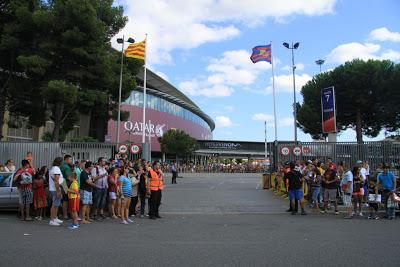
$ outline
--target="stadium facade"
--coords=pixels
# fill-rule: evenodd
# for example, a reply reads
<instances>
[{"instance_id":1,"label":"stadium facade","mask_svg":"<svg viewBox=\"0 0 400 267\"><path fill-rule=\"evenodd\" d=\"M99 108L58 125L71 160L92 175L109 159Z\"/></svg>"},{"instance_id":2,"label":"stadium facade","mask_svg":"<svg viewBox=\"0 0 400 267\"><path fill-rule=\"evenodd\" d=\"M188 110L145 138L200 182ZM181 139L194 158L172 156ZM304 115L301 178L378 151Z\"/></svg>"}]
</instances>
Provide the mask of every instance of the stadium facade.
<instances>
[{"instance_id":1,"label":"stadium facade","mask_svg":"<svg viewBox=\"0 0 400 267\"><path fill-rule=\"evenodd\" d=\"M182 129L194 138L201 140L212 140L212 132L215 127L214 121L199 108L193 101L164 79L150 70L147 70L147 88L146 121L145 125L146 129L146 142L151 141L151 151L154 153L160 152L160 145L157 138L170 129ZM138 86L132 90L130 95L122 104L122 110L129 111L130 115L128 121L121 122L120 129L120 141L140 144L142 143L143 117L143 80L144 74L143 71L138 74L136 78ZM74 129L67 134L65 141L68 142L75 138L90 136L102 142L116 142L117 138L117 122L113 120L106 121L96 118L96 114L80 114L79 122L74 127ZM41 127L35 127L29 126L26 120L20 119L16 126L10 127L18 120L7 113L6 111L5 122L3 129L3 141L41 141L45 132L52 132L54 125L52 121L47 121L45 126Z\"/></svg>"},{"instance_id":2,"label":"stadium facade","mask_svg":"<svg viewBox=\"0 0 400 267\"><path fill-rule=\"evenodd\" d=\"M199 140L213 140L212 132L215 127L214 121L206 114L190 99L175 87L158 75L150 70L147 70L146 97L146 122L144 126L143 121L143 79L144 73L140 72L137 76L137 82L138 86L133 90L130 95L122 104L122 110L129 111L130 115L127 121L121 122L120 129L120 141L125 142L142 144L143 127L145 127L146 142L151 141L151 152L161 152L159 141L157 139L170 129L179 129L183 130L191 136ZM109 120L107 130L107 141L116 142L117 138L117 121Z\"/></svg>"}]
</instances>

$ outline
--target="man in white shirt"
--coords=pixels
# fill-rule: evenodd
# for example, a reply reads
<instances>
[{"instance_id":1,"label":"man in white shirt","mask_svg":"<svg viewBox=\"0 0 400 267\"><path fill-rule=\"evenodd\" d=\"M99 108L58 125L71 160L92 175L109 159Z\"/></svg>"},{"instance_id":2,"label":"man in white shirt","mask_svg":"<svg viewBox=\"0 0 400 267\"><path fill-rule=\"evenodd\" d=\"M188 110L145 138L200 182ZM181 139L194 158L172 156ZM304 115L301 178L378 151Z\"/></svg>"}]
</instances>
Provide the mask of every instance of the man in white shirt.
<instances>
[{"instance_id":1,"label":"man in white shirt","mask_svg":"<svg viewBox=\"0 0 400 267\"><path fill-rule=\"evenodd\" d=\"M9 159L9 161L8 159L4 168L6 172L15 172L16 168L12 159Z\"/></svg>"},{"instance_id":2,"label":"man in white shirt","mask_svg":"<svg viewBox=\"0 0 400 267\"><path fill-rule=\"evenodd\" d=\"M91 170L91 175L95 185L93 189L93 196L94 218L95 220L99 219L98 215L103 219L107 218L104 214L104 209L106 205L107 192L108 186L108 173L105 167L106 165L106 161L104 157L100 157L98 160L98 166L97 166Z\"/></svg>"},{"instance_id":3,"label":"man in white shirt","mask_svg":"<svg viewBox=\"0 0 400 267\"><path fill-rule=\"evenodd\" d=\"M60 167L63 161L63 157L58 157L54 160L52 168L49 171L49 190L52 197L52 205L50 213L51 213L50 217L50 221L49 225L54 226L60 226L60 224L64 222L63 221L58 219L57 215L59 207L61 206L62 200L61 186L59 185L64 182L64 178L60 169Z\"/></svg>"}]
</instances>

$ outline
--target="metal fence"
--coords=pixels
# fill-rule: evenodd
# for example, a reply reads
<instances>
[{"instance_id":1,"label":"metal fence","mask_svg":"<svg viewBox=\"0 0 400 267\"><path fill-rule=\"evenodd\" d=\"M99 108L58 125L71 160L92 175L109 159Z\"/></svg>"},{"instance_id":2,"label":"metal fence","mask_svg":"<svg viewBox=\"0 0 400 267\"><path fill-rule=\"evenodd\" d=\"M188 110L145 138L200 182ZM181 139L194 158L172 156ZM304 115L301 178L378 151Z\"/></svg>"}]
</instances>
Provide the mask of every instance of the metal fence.
<instances>
[{"instance_id":1,"label":"metal fence","mask_svg":"<svg viewBox=\"0 0 400 267\"><path fill-rule=\"evenodd\" d=\"M308 142L300 142L296 143L278 143L276 147L277 163L281 162L299 160L309 160L316 158L326 161L329 157L335 162L345 161L353 165L359 160L365 161L369 163L370 167L376 168L379 163L398 164L400 159L400 142L366 142L362 144L352 143L330 143Z\"/></svg>"},{"instance_id":2,"label":"metal fence","mask_svg":"<svg viewBox=\"0 0 400 267\"><path fill-rule=\"evenodd\" d=\"M117 144L101 143L62 143L40 142L23 142L12 141L8 142L0 142L0 164L4 164L9 159L13 159L18 168L20 163L25 157L28 151L32 152L34 160L34 167L45 166L50 166L55 158L68 154L72 156L74 160L79 160L83 159L95 161L100 157L104 157L108 159L115 155L117 148Z\"/></svg>"},{"instance_id":3,"label":"metal fence","mask_svg":"<svg viewBox=\"0 0 400 267\"><path fill-rule=\"evenodd\" d=\"M367 161L373 169L381 162L390 163L399 163L400 157L400 142L365 142L364 144L350 143L333 143L303 142L293 143L285 142L279 143L270 143L270 150L269 155L275 154L275 159L278 163L287 161L302 160L306 160L318 158L325 162L328 158L332 158L334 162L346 161L353 165L358 160ZM40 142L28 142L9 141L5 142L0 142L0 164L4 164L9 159L13 159L17 166L26 155L28 151L33 153L35 167L47 165L48 167L56 157L70 154L76 160L86 159L87 160L95 161L100 157L111 158L115 155L118 146L114 143L62 143Z\"/></svg>"}]
</instances>

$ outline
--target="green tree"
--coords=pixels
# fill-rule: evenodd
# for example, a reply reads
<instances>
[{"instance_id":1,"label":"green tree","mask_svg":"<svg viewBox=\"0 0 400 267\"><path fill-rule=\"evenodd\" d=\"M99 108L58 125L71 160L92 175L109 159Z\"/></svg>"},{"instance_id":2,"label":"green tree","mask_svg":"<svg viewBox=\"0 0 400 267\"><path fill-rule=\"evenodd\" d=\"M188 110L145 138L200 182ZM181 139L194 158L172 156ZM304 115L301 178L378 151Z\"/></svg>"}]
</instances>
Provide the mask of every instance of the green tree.
<instances>
[{"instance_id":1,"label":"green tree","mask_svg":"<svg viewBox=\"0 0 400 267\"><path fill-rule=\"evenodd\" d=\"M175 129L170 129L161 137L159 138L159 142L161 146L161 152L168 154L174 154L178 160L178 156L185 156L189 155L195 151L198 147L197 140L193 138L183 130Z\"/></svg>"},{"instance_id":2,"label":"green tree","mask_svg":"<svg viewBox=\"0 0 400 267\"><path fill-rule=\"evenodd\" d=\"M311 134L313 138L318 138L323 137L321 122L321 89L331 86L335 87L337 114L337 126L338 132L351 128L355 129L357 136L357 140L360 144L364 135L376 137L383 127L393 126L394 128L399 127L387 118L393 117L393 111L386 108L385 96L393 94L395 89L394 85L395 65L392 61L369 60L366 62L362 60L354 60L338 67L332 71L320 74L315 77L304 86L301 91L304 101L301 105L297 103L298 113L298 126L306 133Z\"/></svg>"},{"instance_id":3,"label":"green tree","mask_svg":"<svg viewBox=\"0 0 400 267\"><path fill-rule=\"evenodd\" d=\"M28 117L31 125L42 126L48 118L52 118L55 123L52 141L59 141L62 134L68 132L78 120L78 112L91 115L93 119L106 121L110 116L110 102L118 100L118 96L120 61L120 53L111 48L110 39L126 24L127 19L123 14L123 8L114 6L113 0L73 0L29 1L15 0L4 8L4 13L10 13L8 25L1 33L0 53L10 55L9 64L1 67L8 73L22 73L22 77L14 83L19 90L8 90L10 98L7 109L14 115ZM124 100L135 85L135 76L143 63L133 59L127 59L124 68L122 96ZM65 90L72 90L71 94L65 94ZM65 102L59 95L67 96ZM112 105L111 109L116 109L118 105ZM30 41L25 43L25 37ZM61 111L56 107L62 107Z\"/></svg>"}]
</instances>

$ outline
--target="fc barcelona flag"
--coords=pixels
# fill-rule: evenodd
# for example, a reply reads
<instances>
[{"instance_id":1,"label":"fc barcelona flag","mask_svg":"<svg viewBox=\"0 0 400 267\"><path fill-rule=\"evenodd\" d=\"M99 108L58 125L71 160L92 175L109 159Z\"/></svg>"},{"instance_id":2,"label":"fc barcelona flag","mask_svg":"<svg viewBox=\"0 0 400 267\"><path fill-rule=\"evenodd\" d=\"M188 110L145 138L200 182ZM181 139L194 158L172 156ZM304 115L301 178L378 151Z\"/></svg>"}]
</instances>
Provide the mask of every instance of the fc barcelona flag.
<instances>
[{"instance_id":1,"label":"fc barcelona flag","mask_svg":"<svg viewBox=\"0 0 400 267\"><path fill-rule=\"evenodd\" d=\"M270 63L271 63L272 60L271 55L272 57L271 45L265 45L261 46L257 46L253 48L253 52L250 58L254 64L260 61L266 61Z\"/></svg>"}]
</instances>

